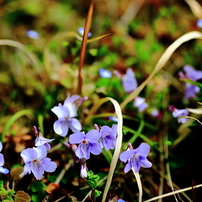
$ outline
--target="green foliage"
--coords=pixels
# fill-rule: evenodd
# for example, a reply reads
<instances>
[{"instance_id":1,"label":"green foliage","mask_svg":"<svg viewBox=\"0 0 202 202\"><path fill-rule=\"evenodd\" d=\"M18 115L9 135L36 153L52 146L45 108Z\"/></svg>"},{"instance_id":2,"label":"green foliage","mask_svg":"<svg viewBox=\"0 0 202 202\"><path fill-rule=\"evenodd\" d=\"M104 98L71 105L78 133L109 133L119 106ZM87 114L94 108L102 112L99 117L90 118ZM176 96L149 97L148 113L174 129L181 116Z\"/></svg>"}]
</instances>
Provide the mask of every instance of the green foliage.
<instances>
[{"instance_id":1,"label":"green foliage","mask_svg":"<svg viewBox=\"0 0 202 202\"><path fill-rule=\"evenodd\" d=\"M93 171L89 171L88 173L88 177L86 179L86 183L87 181L88 185L94 189L97 187L100 177L99 176L94 174Z\"/></svg>"},{"instance_id":2,"label":"green foliage","mask_svg":"<svg viewBox=\"0 0 202 202\"><path fill-rule=\"evenodd\" d=\"M6 190L4 187L3 181L0 181L0 198L2 201L3 202L13 202L11 201L20 202L30 202L31 200L29 195L23 191L19 191L15 192L14 190Z\"/></svg>"}]
</instances>

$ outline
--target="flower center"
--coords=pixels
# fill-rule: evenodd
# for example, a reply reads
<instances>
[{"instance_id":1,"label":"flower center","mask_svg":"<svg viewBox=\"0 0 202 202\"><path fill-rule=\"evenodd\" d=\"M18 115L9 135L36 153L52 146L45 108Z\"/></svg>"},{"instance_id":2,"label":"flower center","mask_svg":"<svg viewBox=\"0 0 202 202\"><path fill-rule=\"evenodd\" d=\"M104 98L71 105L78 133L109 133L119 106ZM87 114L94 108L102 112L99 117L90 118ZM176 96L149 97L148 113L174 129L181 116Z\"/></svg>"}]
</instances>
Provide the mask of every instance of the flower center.
<instances>
[{"instance_id":1,"label":"flower center","mask_svg":"<svg viewBox=\"0 0 202 202\"><path fill-rule=\"evenodd\" d=\"M87 144L89 142L87 140L83 140L82 142L83 144Z\"/></svg>"}]
</instances>

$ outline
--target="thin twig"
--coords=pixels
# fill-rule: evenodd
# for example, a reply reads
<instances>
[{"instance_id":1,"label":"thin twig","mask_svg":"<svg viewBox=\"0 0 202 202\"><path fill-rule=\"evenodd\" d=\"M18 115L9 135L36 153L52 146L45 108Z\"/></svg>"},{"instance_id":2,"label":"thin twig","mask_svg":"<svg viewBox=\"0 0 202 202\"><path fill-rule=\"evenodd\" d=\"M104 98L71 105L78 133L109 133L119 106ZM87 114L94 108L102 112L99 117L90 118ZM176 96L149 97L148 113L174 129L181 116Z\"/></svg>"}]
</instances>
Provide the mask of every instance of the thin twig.
<instances>
[{"instance_id":1,"label":"thin twig","mask_svg":"<svg viewBox=\"0 0 202 202\"><path fill-rule=\"evenodd\" d=\"M145 201L142 202L149 202L157 200L160 198L163 198L174 195L175 194L176 194L187 191L198 188L202 187L202 184L201 184L191 187L186 188L174 191L169 193L154 197Z\"/></svg>"}]
</instances>

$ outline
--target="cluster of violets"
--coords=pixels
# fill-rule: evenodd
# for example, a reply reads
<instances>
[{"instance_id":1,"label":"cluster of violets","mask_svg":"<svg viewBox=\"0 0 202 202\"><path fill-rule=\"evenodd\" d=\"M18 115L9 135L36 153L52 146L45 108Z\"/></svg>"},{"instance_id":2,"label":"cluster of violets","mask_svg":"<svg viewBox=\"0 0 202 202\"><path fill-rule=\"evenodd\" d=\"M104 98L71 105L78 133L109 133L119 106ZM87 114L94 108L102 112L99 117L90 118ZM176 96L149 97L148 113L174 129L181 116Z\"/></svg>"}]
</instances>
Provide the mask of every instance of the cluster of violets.
<instances>
[{"instance_id":1,"label":"cluster of violets","mask_svg":"<svg viewBox=\"0 0 202 202\"><path fill-rule=\"evenodd\" d=\"M197 81L201 79L202 79L202 71L198 70L195 70L192 66L188 65L184 65L183 69L184 70L179 72L179 79L183 81L184 80L185 80L184 89L184 95L185 99L196 98L197 94L200 92L200 88L197 86L187 82L186 81L185 79L192 81ZM129 94L130 93L134 91L137 87L138 85L137 81L135 77L135 74L131 68L127 69L127 70L125 75L121 75L118 71L115 70L114 73L117 77L121 79L123 88L125 92ZM186 115L187 117L189 113L187 109L177 109L175 106L171 105L167 107L172 113L173 117L177 118L178 122L181 123L185 123L187 120ZM133 105L137 108L139 112L143 112L148 106L149 105L145 102L145 98L140 97L136 97L133 102ZM111 78L112 76L111 72L108 72L110 71L104 69L100 69L99 72L101 77L106 78ZM154 109L153 111L152 109L152 115L154 116L158 116L159 114L158 110Z\"/></svg>"},{"instance_id":2,"label":"cluster of violets","mask_svg":"<svg viewBox=\"0 0 202 202\"><path fill-rule=\"evenodd\" d=\"M87 177L87 171L86 160L90 159L90 154L97 155L101 153L103 148L106 150L114 149L116 145L117 135L117 126L115 123L111 128L108 126L104 126L100 127L95 123L94 128L86 133L81 132L81 126L80 122L76 119L78 107L88 98L82 98L76 94L72 96L68 96L63 105L61 104L50 109L57 115L58 119L54 124L54 132L63 137L68 135L69 129L74 133L69 136L69 143L73 145L74 150L75 154L81 162L81 177ZM128 159L130 162L131 168L134 168L135 172L139 172L140 166L145 167L151 167L151 163L146 163L146 157L148 154L149 148L148 144L145 143L138 148L138 149L133 152L126 152L122 158L120 156L120 161L126 162ZM130 169L126 169L125 171L129 171ZM130 146L130 150L133 151L133 150ZM128 163L126 167L128 168Z\"/></svg>"},{"instance_id":3,"label":"cluster of violets","mask_svg":"<svg viewBox=\"0 0 202 202\"><path fill-rule=\"evenodd\" d=\"M86 160L90 159L90 154L97 155L101 153L103 148L106 150L114 149L116 147L117 135L117 126L115 123L111 128L108 126L104 126L100 127L95 124L93 129L86 133L81 132L82 128L80 121L76 118L78 114L77 112L78 108L87 98L83 98L77 95L68 96L64 103L54 107L50 110L59 118L54 123L53 128L56 134L65 137L70 132L74 132L69 137L69 143L73 145L74 151L81 164L81 170L80 175L84 178L88 176ZM45 139L38 129L34 125L33 130L36 136L35 143L35 147L24 149L20 154L23 159L25 164L23 174L25 175L32 172L36 179L39 180L43 177L44 172L54 172L57 167L56 163L46 156L51 147L49 143L55 139ZM129 142L128 149L120 154L120 160L127 164L124 169L125 174L131 170L139 173L140 167L148 168L152 166L152 163L147 158L150 151L150 147L147 143L143 143L137 148L135 150ZM135 77L135 73L129 68L123 76L118 71L114 72L116 76L120 78L122 82L123 88L126 93L130 93L136 89L138 85ZM186 79L193 81L197 81L202 79L202 71L198 71L188 65L183 68L184 72L179 72L179 76L181 80ZM187 121L188 111L187 109L178 109L171 105L167 108L172 112L173 117L178 118L178 123L184 123ZM185 82L185 98L195 98L200 89L199 87ZM137 107L139 112L143 112L148 106L144 98L136 97L133 103L135 107ZM4 157L2 153L0 155L0 173L4 174L8 174L9 170L3 167L4 163ZM105 78L111 78L111 72L104 69L100 69L100 75ZM0 151L2 151L2 144L0 141Z\"/></svg>"},{"instance_id":4,"label":"cluster of violets","mask_svg":"<svg viewBox=\"0 0 202 202\"><path fill-rule=\"evenodd\" d=\"M58 120L54 124L54 128L55 132L62 136L66 136L71 128L74 133L69 136L69 143L73 145L74 150L75 154L81 162L81 177L88 177L87 171L86 160L90 159L90 154L99 155L102 151L103 147L106 150L114 149L116 145L117 137L117 124L112 125L112 127L106 126L99 127L95 124L93 129L86 133L80 132L81 128L80 122L76 119L78 106L87 99L76 95L72 96L68 96L63 105L60 104L51 110L58 116ZM33 131L36 137L33 148L28 148L23 150L20 154L25 164L23 172L21 176L32 173L38 181L43 178L44 172L48 172L50 173L55 171L57 167L56 163L46 156L51 147L49 143L55 139L47 139L43 137L43 136L37 127L33 126ZM133 149L131 145L129 144L128 150L123 152L120 156L120 160L126 163L127 162L124 172L127 173L130 169L134 169L138 173L141 167L147 168L153 166L146 158L149 153L150 147L147 143L142 143L137 149ZM0 173L7 174L9 173L9 169L2 167L4 164L4 156L0 153ZM0 152L2 151L2 144L0 141Z\"/></svg>"},{"instance_id":5,"label":"cluster of violets","mask_svg":"<svg viewBox=\"0 0 202 202\"><path fill-rule=\"evenodd\" d=\"M31 148L24 149L21 153L21 157L23 158L25 164L23 173L25 176L28 172L29 174L32 172L37 180L39 180L43 177L44 171L49 172L53 172L56 170L57 166L55 162L51 161L51 159L49 158L47 158L47 153L50 148L51 148L49 142L53 141L55 139L47 139L43 137L43 136L35 126L34 125L33 130L36 136L35 143L35 147Z\"/></svg>"}]
</instances>

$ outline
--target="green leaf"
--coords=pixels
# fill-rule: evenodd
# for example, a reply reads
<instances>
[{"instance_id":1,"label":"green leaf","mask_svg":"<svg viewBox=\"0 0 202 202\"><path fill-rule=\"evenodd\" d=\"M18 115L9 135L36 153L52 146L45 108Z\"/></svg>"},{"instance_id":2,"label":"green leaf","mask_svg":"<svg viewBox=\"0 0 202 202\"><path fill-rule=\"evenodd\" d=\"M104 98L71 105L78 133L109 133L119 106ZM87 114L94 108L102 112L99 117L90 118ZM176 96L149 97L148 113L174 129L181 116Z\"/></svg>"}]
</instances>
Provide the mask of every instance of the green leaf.
<instances>
[{"instance_id":1,"label":"green leaf","mask_svg":"<svg viewBox=\"0 0 202 202\"><path fill-rule=\"evenodd\" d=\"M46 189L46 185L44 183L40 181L34 181L31 186L31 191L34 192L42 192Z\"/></svg>"}]
</instances>

